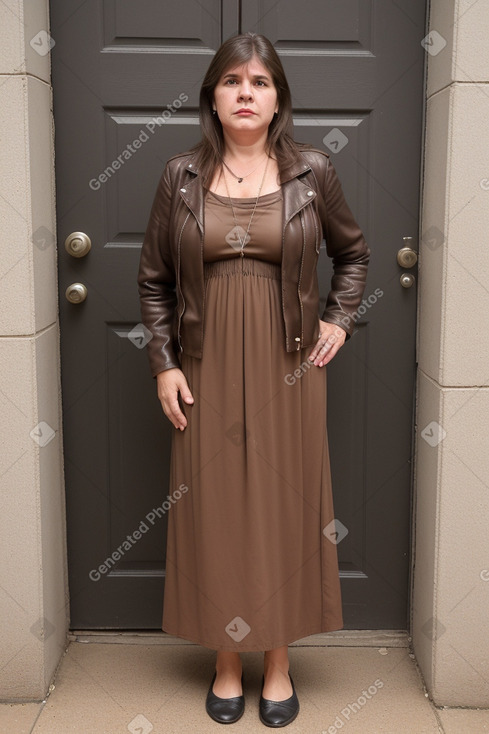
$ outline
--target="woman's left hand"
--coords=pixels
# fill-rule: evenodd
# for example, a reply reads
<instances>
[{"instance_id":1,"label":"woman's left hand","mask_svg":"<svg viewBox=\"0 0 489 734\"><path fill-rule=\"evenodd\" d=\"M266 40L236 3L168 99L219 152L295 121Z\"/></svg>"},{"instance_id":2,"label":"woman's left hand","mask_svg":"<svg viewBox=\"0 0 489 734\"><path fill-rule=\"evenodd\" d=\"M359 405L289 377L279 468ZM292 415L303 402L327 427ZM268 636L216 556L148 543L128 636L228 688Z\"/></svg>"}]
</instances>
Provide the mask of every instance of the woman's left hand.
<instances>
[{"instance_id":1,"label":"woman's left hand","mask_svg":"<svg viewBox=\"0 0 489 734\"><path fill-rule=\"evenodd\" d=\"M346 339L346 332L343 328L331 323L323 321L319 318L320 335L316 344L308 359L313 362L316 366L322 367L331 361L344 343Z\"/></svg>"}]
</instances>

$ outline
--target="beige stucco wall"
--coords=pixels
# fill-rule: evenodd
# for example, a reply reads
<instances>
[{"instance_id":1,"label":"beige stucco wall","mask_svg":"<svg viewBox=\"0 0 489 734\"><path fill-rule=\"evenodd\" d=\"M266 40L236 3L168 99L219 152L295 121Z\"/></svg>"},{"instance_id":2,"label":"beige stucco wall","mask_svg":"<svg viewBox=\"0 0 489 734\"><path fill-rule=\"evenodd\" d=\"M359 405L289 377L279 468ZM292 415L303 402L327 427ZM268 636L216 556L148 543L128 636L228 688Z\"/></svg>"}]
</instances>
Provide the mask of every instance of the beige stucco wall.
<instances>
[{"instance_id":1,"label":"beige stucco wall","mask_svg":"<svg viewBox=\"0 0 489 734\"><path fill-rule=\"evenodd\" d=\"M429 48L424 188L421 231L419 283L419 350L416 470L415 553L413 607L413 636L415 653L436 705L489 706L489 444L487 438L489 426L489 184L489 4L483 0L436 0L431 3L430 22L431 44Z\"/></svg>"},{"instance_id":2,"label":"beige stucco wall","mask_svg":"<svg viewBox=\"0 0 489 734\"><path fill-rule=\"evenodd\" d=\"M0 24L2 40L0 47L0 212L2 234L0 270L0 407L2 442L0 453L0 534L2 546L0 569L0 700L41 700L45 694L65 645L67 629L65 519L61 429L57 279L55 239L53 124L51 110L50 58L39 32L48 28L47 2L0 2ZM29 43L34 37L37 41L37 52Z\"/></svg>"},{"instance_id":3,"label":"beige stucco wall","mask_svg":"<svg viewBox=\"0 0 489 734\"><path fill-rule=\"evenodd\" d=\"M489 331L486 326L489 273L487 238L489 213L489 53L485 39L489 25L489 8L485 0L431 0L431 29L437 31L429 50L426 152L419 276L419 365L416 457L414 575L412 621L415 652L436 704L458 706L489 706L487 643L489 636L489 545L487 541L489 456L485 434L489 426ZM53 171L52 115L48 45L48 1L9 0L0 4L0 134L9 144L0 146L1 178L0 212L3 236L0 269L0 418L3 438L0 462L0 534L4 548L0 572L0 700L42 700L65 646L68 621L65 525Z\"/></svg>"}]
</instances>

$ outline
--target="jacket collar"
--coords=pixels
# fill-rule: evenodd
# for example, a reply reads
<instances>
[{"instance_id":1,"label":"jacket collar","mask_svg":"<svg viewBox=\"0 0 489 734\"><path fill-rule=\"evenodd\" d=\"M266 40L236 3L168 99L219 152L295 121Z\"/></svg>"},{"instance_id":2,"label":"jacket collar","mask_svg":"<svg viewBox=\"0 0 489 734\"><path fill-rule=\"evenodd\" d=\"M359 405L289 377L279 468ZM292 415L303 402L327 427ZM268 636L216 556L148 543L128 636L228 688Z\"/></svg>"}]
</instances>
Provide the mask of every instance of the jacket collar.
<instances>
[{"instance_id":1,"label":"jacket collar","mask_svg":"<svg viewBox=\"0 0 489 734\"><path fill-rule=\"evenodd\" d=\"M284 172L282 180L282 191L284 203L284 225L299 211L316 197L316 192L312 190L308 182L302 180L301 176L312 169L305 159L303 158L291 164ZM202 232L204 227L204 199L200 176L196 165L194 156L190 156L184 165L185 169L191 176L180 189L180 195L194 215Z\"/></svg>"}]
</instances>

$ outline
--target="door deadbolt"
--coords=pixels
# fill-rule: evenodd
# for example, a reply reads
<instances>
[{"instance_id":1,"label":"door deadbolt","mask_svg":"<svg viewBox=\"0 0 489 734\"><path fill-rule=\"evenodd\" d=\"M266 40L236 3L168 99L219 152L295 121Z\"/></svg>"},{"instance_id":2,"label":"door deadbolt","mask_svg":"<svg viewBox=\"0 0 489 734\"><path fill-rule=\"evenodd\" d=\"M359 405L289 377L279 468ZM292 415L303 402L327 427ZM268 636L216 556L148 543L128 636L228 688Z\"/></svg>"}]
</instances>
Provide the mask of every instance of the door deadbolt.
<instances>
[{"instance_id":1,"label":"door deadbolt","mask_svg":"<svg viewBox=\"0 0 489 734\"><path fill-rule=\"evenodd\" d=\"M415 279L413 275L409 273L403 273L400 277L400 282L402 287L404 288L408 288L412 287L415 281Z\"/></svg>"},{"instance_id":2,"label":"door deadbolt","mask_svg":"<svg viewBox=\"0 0 489 734\"><path fill-rule=\"evenodd\" d=\"M86 298L88 293L87 289L85 285L81 283L72 283L66 288L65 295L68 301L74 304L77 304L84 301Z\"/></svg>"},{"instance_id":3,"label":"door deadbolt","mask_svg":"<svg viewBox=\"0 0 489 734\"><path fill-rule=\"evenodd\" d=\"M89 236L82 232L73 232L65 239L65 249L70 255L76 258L80 258L87 255L91 248L91 241Z\"/></svg>"}]
</instances>

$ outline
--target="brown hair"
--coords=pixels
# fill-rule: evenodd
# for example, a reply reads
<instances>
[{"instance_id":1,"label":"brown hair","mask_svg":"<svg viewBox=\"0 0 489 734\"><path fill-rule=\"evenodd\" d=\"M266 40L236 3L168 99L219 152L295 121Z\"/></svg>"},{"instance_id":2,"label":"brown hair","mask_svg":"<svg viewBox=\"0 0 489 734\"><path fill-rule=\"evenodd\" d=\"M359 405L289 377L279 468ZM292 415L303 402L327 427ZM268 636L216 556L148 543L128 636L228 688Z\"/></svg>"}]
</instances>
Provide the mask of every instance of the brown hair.
<instances>
[{"instance_id":1,"label":"brown hair","mask_svg":"<svg viewBox=\"0 0 489 734\"><path fill-rule=\"evenodd\" d=\"M224 147L224 140L222 126L217 115L212 115L212 105L214 90L223 74L231 68L247 63L255 56L270 73L277 92L278 112L269 123L267 143L269 151L276 154L280 174L299 158L299 148L312 146L295 142L292 135L293 126L291 97L289 87L282 64L271 42L265 36L251 32L231 36L220 46L208 68L201 87L199 103L199 114L202 137L200 142L191 149L197 156L197 164L201 172L204 184L210 184L215 171L221 163Z\"/></svg>"}]
</instances>

